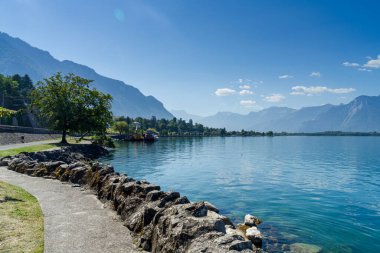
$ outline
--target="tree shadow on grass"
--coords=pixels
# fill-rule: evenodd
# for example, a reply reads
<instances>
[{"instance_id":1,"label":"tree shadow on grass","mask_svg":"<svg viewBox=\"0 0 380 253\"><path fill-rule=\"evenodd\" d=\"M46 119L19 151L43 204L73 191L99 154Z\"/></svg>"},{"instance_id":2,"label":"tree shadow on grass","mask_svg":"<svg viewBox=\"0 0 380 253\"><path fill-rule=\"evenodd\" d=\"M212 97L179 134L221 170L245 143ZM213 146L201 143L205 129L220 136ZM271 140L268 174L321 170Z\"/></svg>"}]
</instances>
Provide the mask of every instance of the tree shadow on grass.
<instances>
[{"instance_id":1,"label":"tree shadow on grass","mask_svg":"<svg viewBox=\"0 0 380 253\"><path fill-rule=\"evenodd\" d=\"M23 200L17 199L12 197L6 196L5 195L4 199L0 199L0 203L11 202L23 202Z\"/></svg>"}]
</instances>

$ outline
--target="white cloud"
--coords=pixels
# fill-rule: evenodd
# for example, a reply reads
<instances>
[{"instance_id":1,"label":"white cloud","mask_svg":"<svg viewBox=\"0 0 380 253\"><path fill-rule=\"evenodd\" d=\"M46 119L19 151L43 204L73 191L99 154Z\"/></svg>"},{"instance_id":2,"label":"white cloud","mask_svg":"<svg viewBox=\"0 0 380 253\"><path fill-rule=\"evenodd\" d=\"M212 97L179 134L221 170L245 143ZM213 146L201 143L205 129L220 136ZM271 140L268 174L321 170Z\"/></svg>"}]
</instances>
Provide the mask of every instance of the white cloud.
<instances>
[{"instance_id":1,"label":"white cloud","mask_svg":"<svg viewBox=\"0 0 380 253\"><path fill-rule=\"evenodd\" d=\"M277 78L282 79L289 79L294 77L290 75L289 75L282 75Z\"/></svg>"},{"instance_id":2,"label":"white cloud","mask_svg":"<svg viewBox=\"0 0 380 253\"><path fill-rule=\"evenodd\" d=\"M321 73L319 72L312 72L310 75L310 77L317 77L317 78L321 77Z\"/></svg>"},{"instance_id":3,"label":"white cloud","mask_svg":"<svg viewBox=\"0 0 380 253\"><path fill-rule=\"evenodd\" d=\"M372 72L372 70L371 69L363 68L358 68L358 71L367 72Z\"/></svg>"},{"instance_id":4,"label":"white cloud","mask_svg":"<svg viewBox=\"0 0 380 253\"><path fill-rule=\"evenodd\" d=\"M227 96L232 95L236 93L236 90L228 88L219 88L215 91L215 95L218 96Z\"/></svg>"},{"instance_id":5,"label":"white cloud","mask_svg":"<svg viewBox=\"0 0 380 253\"><path fill-rule=\"evenodd\" d=\"M342 94L349 93L355 91L355 89L353 88L338 88L334 89L322 86L312 86L308 87L302 86L294 86L293 88L292 86L292 90L291 94L294 95L312 95L316 94L327 93Z\"/></svg>"},{"instance_id":6,"label":"white cloud","mask_svg":"<svg viewBox=\"0 0 380 253\"><path fill-rule=\"evenodd\" d=\"M285 96L284 96L280 94L273 94L269 96L265 96L263 100L268 102L275 103L280 102L285 99Z\"/></svg>"},{"instance_id":7,"label":"white cloud","mask_svg":"<svg viewBox=\"0 0 380 253\"><path fill-rule=\"evenodd\" d=\"M246 95L250 95L254 93L253 92L249 90L242 90L238 93L242 96Z\"/></svg>"},{"instance_id":8,"label":"white cloud","mask_svg":"<svg viewBox=\"0 0 380 253\"><path fill-rule=\"evenodd\" d=\"M249 85L240 85L239 88L241 89L245 89L246 90L251 89L251 86Z\"/></svg>"},{"instance_id":9,"label":"white cloud","mask_svg":"<svg viewBox=\"0 0 380 253\"><path fill-rule=\"evenodd\" d=\"M376 69L380 68L380 54L379 56L378 54L377 59L370 59L367 63L363 65L363 67L368 68L376 68Z\"/></svg>"},{"instance_id":10,"label":"white cloud","mask_svg":"<svg viewBox=\"0 0 380 253\"><path fill-rule=\"evenodd\" d=\"M351 67L356 67L354 68L359 67L360 67L360 64L356 63L346 62L341 63L344 65L342 66Z\"/></svg>"},{"instance_id":11,"label":"white cloud","mask_svg":"<svg viewBox=\"0 0 380 253\"><path fill-rule=\"evenodd\" d=\"M256 102L257 101L251 100L241 100L240 103L240 105L247 107L251 107L255 106Z\"/></svg>"}]
</instances>

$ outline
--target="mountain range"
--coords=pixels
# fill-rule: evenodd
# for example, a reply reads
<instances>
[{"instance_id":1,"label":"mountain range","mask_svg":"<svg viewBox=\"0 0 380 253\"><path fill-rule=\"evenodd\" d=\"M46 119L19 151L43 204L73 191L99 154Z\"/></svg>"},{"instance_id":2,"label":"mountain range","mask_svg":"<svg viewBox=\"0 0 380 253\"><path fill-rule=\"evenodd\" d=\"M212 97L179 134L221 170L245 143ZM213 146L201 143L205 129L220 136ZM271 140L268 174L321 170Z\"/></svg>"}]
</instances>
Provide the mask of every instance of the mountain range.
<instances>
[{"instance_id":1,"label":"mountain range","mask_svg":"<svg viewBox=\"0 0 380 253\"><path fill-rule=\"evenodd\" d=\"M60 61L51 56L49 52L33 47L24 41L20 39L12 37L5 33L0 32L0 74L7 75L19 74L21 75L28 74L35 83L60 71L62 74L73 73L82 77L93 80L93 86L101 91L112 95L113 99L112 112L117 116L124 116L149 118L155 116L158 118L165 118L170 119L174 116L164 108L162 103L152 96L145 96L136 88L121 81L102 76L89 67L82 65L76 63L68 60Z\"/></svg>"},{"instance_id":2,"label":"mountain range","mask_svg":"<svg viewBox=\"0 0 380 253\"><path fill-rule=\"evenodd\" d=\"M121 81L102 76L89 67L68 60L60 61L51 56L49 52L36 48L17 38L12 37L5 33L0 32L0 74L7 75L19 74L21 75L28 74L35 83L58 72L65 74L72 73L93 80L94 87L103 92L111 94L113 98L112 110L115 115L120 116L141 117L148 118L153 117L170 119L174 116L187 120L191 118L196 122L212 127L225 128L229 130L244 130L287 132L313 132L334 131L365 132L380 131L380 96L359 96L348 104L334 105L327 104L322 106L306 107L297 110L285 107L272 107L256 112L251 112L245 115L229 112L220 112L214 115L205 117L188 114L184 111L167 111L161 102L152 96L145 96L136 88Z\"/></svg>"},{"instance_id":3,"label":"mountain range","mask_svg":"<svg viewBox=\"0 0 380 253\"><path fill-rule=\"evenodd\" d=\"M272 107L256 112L251 112L245 115L228 112L220 112L211 116L203 117L187 114L183 111L171 111L176 116L187 120L192 117L194 121L211 127L225 128L228 130L241 130L241 129L258 131L262 132L271 130L277 132L283 132L296 133L303 132L305 133L331 131L358 132L371 132L375 131L380 132L380 96L360 96L347 104L334 105L328 104L320 106L306 107L297 110L285 107Z\"/></svg>"}]
</instances>

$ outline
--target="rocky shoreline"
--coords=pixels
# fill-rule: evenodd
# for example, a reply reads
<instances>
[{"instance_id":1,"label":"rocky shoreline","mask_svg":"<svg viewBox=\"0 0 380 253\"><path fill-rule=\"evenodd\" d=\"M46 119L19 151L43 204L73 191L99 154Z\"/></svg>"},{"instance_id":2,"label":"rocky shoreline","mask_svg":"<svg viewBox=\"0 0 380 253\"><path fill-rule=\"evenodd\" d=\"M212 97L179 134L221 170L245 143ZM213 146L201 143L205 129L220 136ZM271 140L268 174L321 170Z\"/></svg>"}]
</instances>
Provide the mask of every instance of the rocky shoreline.
<instances>
[{"instance_id":1,"label":"rocky shoreline","mask_svg":"<svg viewBox=\"0 0 380 253\"><path fill-rule=\"evenodd\" d=\"M31 153L24 153L11 157L0 158L0 166L7 166L11 170L32 176L49 178L67 182L90 189L94 190L99 199L117 212L124 224L131 232L136 244L144 250L157 253L172 252L252 252L263 252L261 248L262 242L262 236L257 226L261 221L252 215L246 215L244 224L234 225L228 217L221 215L216 207L207 202L190 202L186 196L182 196L177 192L167 192L161 191L160 187L145 181L138 181L125 175L115 172L112 166L99 163L93 160L107 154L107 150L95 145L74 145L56 150Z\"/></svg>"}]
</instances>

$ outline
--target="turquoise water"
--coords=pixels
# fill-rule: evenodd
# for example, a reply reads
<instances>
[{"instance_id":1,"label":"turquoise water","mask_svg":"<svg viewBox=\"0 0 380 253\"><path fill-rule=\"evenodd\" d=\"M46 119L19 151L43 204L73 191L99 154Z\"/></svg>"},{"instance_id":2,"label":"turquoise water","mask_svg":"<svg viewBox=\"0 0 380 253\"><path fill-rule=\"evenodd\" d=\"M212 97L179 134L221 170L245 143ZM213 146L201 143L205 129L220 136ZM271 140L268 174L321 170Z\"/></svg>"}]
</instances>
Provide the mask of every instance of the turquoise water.
<instances>
[{"instance_id":1,"label":"turquoise water","mask_svg":"<svg viewBox=\"0 0 380 253\"><path fill-rule=\"evenodd\" d=\"M210 138L167 139L162 138L154 144L136 143L119 143L117 149L102 161L112 163L117 171L127 174L137 179L144 179L162 186L163 190L173 190L189 197L192 201L207 200L218 206L223 214L227 215L237 222L241 222L246 212L260 217L264 222L261 227L266 236L264 247L271 252L279 251L281 245L299 242L315 244L323 247L323 252L380 252L380 138L376 137L234 137L212 137Z\"/></svg>"}]
</instances>

